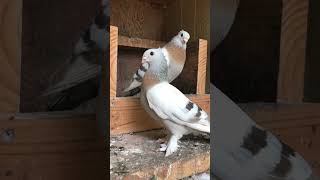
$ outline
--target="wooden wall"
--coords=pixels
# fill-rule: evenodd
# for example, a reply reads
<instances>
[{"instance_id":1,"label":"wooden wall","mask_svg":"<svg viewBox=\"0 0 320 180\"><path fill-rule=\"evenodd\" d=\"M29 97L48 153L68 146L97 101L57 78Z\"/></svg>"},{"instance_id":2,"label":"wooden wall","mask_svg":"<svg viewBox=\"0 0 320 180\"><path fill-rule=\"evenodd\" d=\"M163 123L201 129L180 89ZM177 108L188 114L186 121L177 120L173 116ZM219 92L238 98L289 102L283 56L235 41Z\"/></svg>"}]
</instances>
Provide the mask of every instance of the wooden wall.
<instances>
[{"instance_id":1,"label":"wooden wall","mask_svg":"<svg viewBox=\"0 0 320 180\"><path fill-rule=\"evenodd\" d=\"M163 7L163 3L160 3L149 0L110 0L110 24L119 28L119 35L129 36L135 38L140 38L156 40L164 40L164 19L163 15L164 11Z\"/></svg>"},{"instance_id":2,"label":"wooden wall","mask_svg":"<svg viewBox=\"0 0 320 180\"><path fill-rule=\"evenodd\" d=\"M94 115L51 114L18 114L0 113L0 180L29 180L44 179L48 180L67 179L87 180L89 179L96 180L107 179L108 174L106 169L107 163L106 152L104 140L99 137Z\"/></svg>"},{"instance_id":3,"label":"wooden wall","mask_svg":"<svg viewBox=\"0 0 320 180\"><path fill-rule=\"evenodd\" d=\"M2 0L0 3L0 67L0 112L19 112L20 94L20 74L21 52L21 46L22 8L22 0Z\"/></svg>"}]
</instances>

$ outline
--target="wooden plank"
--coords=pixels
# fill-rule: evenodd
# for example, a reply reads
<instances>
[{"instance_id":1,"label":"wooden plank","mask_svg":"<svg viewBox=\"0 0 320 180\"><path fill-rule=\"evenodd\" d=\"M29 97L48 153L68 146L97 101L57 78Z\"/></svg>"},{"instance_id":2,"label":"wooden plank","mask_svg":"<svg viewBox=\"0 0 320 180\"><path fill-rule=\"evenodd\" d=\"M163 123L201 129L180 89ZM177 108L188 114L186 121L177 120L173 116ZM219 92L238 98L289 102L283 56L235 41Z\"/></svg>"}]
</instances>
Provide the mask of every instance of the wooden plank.
<instances>
[{"instance_id":1,"label":"wooden plank","mask_svg":"<svg viewBox=\"0 0 320 180\"><path fill-rule=\"evenodd\" d=\"M199 42L198 64L197 85L197 94L205 94L206 86L206 78L207 72L206 74L207 66L207 42L206 40L200 39Z\"/></svg>"},{"instance_id":2,"label":"wooden plank","mask_svg":"<svg viewBox=\"0 0 320 180\"><path fill-rule=\"evenodd\" d=\"M135 38L130 38L125 36L121 36L120 34L118 41L119 46L133 47L140 48L145 48L147 49L152 48L156 48L163 47L166 43L167 42L151 40L147 39Z\"/></svg>"},{"instance_id":3,"label":"wooden plank","mask_svg":"<svg viewBox=\"0 0 320 180\"><path fill-rule=\"evenodd\" d=\"M304 75L305 71L306 51L306 44L308 24L308 6L309 0L283 0L282 23L281 33L280 54L279 74L278 81L277 102L286 102L290 103L301 102L303 101L304 93Z\"/></svg>"},{"instance_id":4,"label":"wooden plank","mask_svg":"<svg viewBox=\"0 0 320 180\"><path fill-rule=\"evenodd\" d=\"M117 83L117 67L118 49L118 28L114 26L110 26L110 98L115 97L116 97Z\"/></svg>"},{"instance_id":5,"label":"wooden plank","mask_svg":"<svg viewBox=\"0 0 320 180\"><path fill-rule=\"evenodd\" d=\"M86 140L93 140L99 137L97 130L97 124L95 120L95 115L91 114L74 114L70 113L69 115L65 114L54 113L46 114L38 113L33 114L0 114L0 145L6 145L10 144L21 145L28 143L53 143L74 142ZM9 132L9 135L5 134Z\"/></svg>"},{"instance_id":6,"label":"wooden plank","mask_svg":"<svg viewBox=\"0 0 320 180\"><path fill-rule=\"evenodd\" d=\"M147 130L160 128L162 127L159 123L152 119L148 115L141 106L139 98L135 97L124 98L118 97L120 98L115 98L111 99L111 107L110 112L111 110L110 133L112 135L126 133L142 131ZM187 95L191 100L196 103L203 109L210 114L210 95Z\"/></svg>"},{"instance_id":7,"label":"wooden plank","mask_svg":"<svg viewBox=\"0 0 320 180\"><path fill-rule=\"evenodd\" d=\"M5 112L19 112L20 96L20 75L21 53L21 38L22 16L22 0L4 0L0 2L0 67L0 111Z\"/></svg>"},{"instance_id":8,"label":"wooden plank","mask_svg":"<svg viewBox=\"0 0 320 180\"><path fill-rule=\"evenodd\" d=\"M27 180L44 179L48 180L67 179L72 179L85 180L89 179L96 180L107 179L107 174L105 168L105 160L104 156L105 152L101 151L88 151L90 152L70 153L60 153L44 154L24 155L8 156L0 155L0 178L6 180L13 180L20 179Z\"/></svg>"},{"instance_id":9,"label":"wooden plank","mask_svg":"<svg viewBox=\"0 0 320 180\"><path fill-rule=\"evenodd\" d=\"M307 103L295 104L265 104L241 104L240 107L252 117L252 119L262 126L268 129L290 128L299 127L304 127L316 125L320 125L320 104Z\"/></svg>"}]
</instances>

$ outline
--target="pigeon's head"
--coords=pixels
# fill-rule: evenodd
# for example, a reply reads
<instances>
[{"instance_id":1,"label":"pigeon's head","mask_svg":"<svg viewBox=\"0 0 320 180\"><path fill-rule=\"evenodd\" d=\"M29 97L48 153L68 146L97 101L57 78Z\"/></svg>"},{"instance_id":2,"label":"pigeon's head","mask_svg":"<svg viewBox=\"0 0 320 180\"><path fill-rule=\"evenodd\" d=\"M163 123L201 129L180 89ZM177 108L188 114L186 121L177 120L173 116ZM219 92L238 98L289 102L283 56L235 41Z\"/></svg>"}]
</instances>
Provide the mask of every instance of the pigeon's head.
<instances>
[{"instance_id":1,"label":"pigeon's head","mask_svg":"<svg viewBox=\"0 0 320 180\"><path fill-rule=\"evenodd\" d=\"M179 38L180 41L183 45L187 43L190 38L190 37L189 33L183 30L181 30L176 37Z\"/></svg>"},{"instance_id":2,"label":"pigeon's head","mask_svg":"<svg viewBox=\"0 0 320 180\"><path fill-rule=\"evenodd\" d=\"M147 63L150 65L156 64L160 64L161 62L159 61L166 61L166 59L165 59L163 54L161 48L157 48L159 49L149 49L145 51L142 57L142 64Z\"/></svg>"}]
</instances>

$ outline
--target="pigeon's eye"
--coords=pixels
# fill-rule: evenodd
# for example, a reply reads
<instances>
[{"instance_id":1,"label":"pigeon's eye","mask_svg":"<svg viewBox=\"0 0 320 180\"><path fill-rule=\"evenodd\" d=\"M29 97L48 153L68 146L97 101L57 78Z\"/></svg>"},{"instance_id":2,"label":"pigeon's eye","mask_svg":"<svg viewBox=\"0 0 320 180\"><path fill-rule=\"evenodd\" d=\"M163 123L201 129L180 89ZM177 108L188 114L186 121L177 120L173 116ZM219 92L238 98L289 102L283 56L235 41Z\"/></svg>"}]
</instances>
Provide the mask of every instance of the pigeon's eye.
<instances>
[{"instance_id":1,"label":"pigeon's eye","mask_svg":"<svg viewBox=\"0 0 320 180\"><path fill-rule=\"evenodd\" d=\"M183 37L183 33L181 33L181 37Z\"/></svg>"},{"instance_id":2,"label":"pigeon's eye","mask_svg":"<svg viewBox=\"0 0 320 180\"><path fill-rule=\"evenodd\" d=\"M154 54L153 50L152 52L151 50L150 55L153 56Z\"/></svg>"}]
</instances>

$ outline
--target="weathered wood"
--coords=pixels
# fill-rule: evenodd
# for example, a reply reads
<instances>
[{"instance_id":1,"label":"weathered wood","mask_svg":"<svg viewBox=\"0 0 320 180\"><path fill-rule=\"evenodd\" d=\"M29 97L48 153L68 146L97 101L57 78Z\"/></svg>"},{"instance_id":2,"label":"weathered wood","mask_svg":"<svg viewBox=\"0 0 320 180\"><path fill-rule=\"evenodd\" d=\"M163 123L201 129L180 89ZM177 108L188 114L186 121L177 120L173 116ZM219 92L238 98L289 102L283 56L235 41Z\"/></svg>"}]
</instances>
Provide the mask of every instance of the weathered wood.
<instances>
[{"instance_id":1,"label":"weathered wood","mask_svg":"<svg viewBox=\"0 0 320 180\"><path fill-rule=\"evenodd\" d=\"M5 0L0 2L0 66L0 111L5 112L19 112L20 96L20 76L21 54L21 44L22 10L22 0Z\"/></svg>"},{"instance_id":2,"label":"weathered wood","mask_svg":"<svg viewBox=\"0 0 320 180\"><path fill-rule=\"evenodd\" d=\"M309 0L283 0L282 23L281 34L280 57L277 98L278 102L298 103L303 101L304 93L304 79L306 56L306 45L308 21L308 16Z\"/></svg>"},{"instance_id":3,"label":"weathered wood","mask_svg":"<svg viewBox=\"0 0 320 180\"><path fill-rule=\"evenodd\" d=\"M162 130L157 130L155 131L149 131L141 133L129 134L111 137L110 142L110 149L111 179L125 179L129 180L134 179L158 179L160 180L167 179L171 180L184 178L195 174L208 171L210 167L210 148L209 139L202 137L184 136L179 143L180 146L177 152L168 157L165 157L163 152L159 152L158 149L160 146L156 139L165 137L165 132Z\"/></svg>"},{"instance_id":4,"label":"weathered wood","mask_svg":"<svg viewBox=\"0 0 320 180\"><path fill-rule=\"evenodd\" d=\"M118 49L118 28L114 26L110 26L110 97L116 97L117 83L117 67Z\"/></svg>"},{"instance_id":5,"label":"weathered wood","mask_svg":"<svg viewBox=\"0 0 320 180\"><path fill-rule=\"evenodd\" d=\"M110 134L112 135L124 133L136 132L151 129L161 128L162 126L148 115L141 106L139 98L135 97L129 97L127 98L121 97L117 98L111 98L111 106L110 110L111 114L110 129ZM191 100L196 103L203 109L210 114L210 95L187 95Z\"/></svg>"},{"instance_id":6,"label":"weathered wood","mask_svg":"<svg viewBox=\"0 0 320 180\"><path fill-rule=\"evenodd\" d=\"M206 74L207 66L207 42L206 40L200 39L199 42L199 47L198 60L198 64L197 81L197 94L205 94L206 86L207 80L206 82L206 78L207 72Z\"/></svg>"},{"instance_id":7,"label":"weathered wood","mask_svg":"<svg viewBox=\"0 0 320 180\"><path fill-rule=\"evenodd\" d=\"M118 45L121 46L133 47L140 48L156 48L163 47L166 43L167 42L151 40L147 39L134 38L130 38L125 36L120 36L122 35L118 36Z\"/></svg>"}]
</instances>

